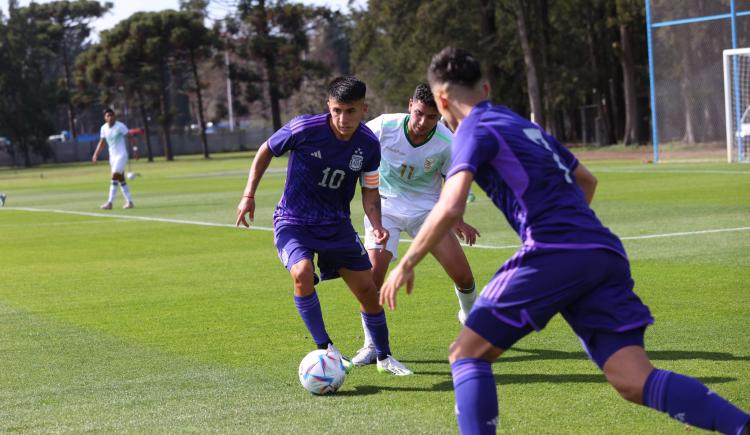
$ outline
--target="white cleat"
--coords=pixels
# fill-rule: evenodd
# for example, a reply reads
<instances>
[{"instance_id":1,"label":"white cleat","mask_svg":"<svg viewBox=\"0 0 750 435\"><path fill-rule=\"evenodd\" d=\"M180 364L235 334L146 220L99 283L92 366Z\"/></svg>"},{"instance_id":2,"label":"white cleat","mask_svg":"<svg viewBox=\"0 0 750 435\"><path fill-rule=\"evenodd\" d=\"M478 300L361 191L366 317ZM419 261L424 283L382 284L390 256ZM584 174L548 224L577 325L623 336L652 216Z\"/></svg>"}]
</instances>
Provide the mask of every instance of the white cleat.
<instances>
[{"instance_id":1,"label":"white cleat","mask_svg":"<svg viewBox=\"0 0 750 435\"><path fill-rule=\"evenodd\" d=\"M134 208L134 203L132 201L127 201L123 207L123 209L127 209Z\"/></svg>"},{"instance_id":2,"label":"white cleat","mask_svg":"<svg viewBox=\"0 0 750 435\"><path fill-rule=\"evenodd\" d=\"M112 203L110 202L106 202L99 207L102 209L107 210L111 210L112 208Z\"/></svg>"},{"instance_id":3,"label":"white cleat","mask_svg":"<svg viewBox=\"0 0 750 435\"><path fill-rule=\"evenodd\" d=\"M408 376L414 373L393 357L389 355L386 359L377 361L377 370L382 373L389 373L393 374L397 376Z\"/></svg>"},{"instance_id":4,"label":"white cleat","mask_svg":"<svg viewBox=\"0 0 750 435\"><path fill-rule=\"evenodd\" d=\"M332 344L329 344L327 350L329 352L335 354L340 358L345 371L347 374L353 369L353 365L349 358L343 356L339 350Z\"/></svg>"},{"instance_id":5,"label":"white cleat","mask_svg":"<svg viewBox=\"0 0 750 435\"><path fill-rule=\"evenodd\" d=\"M362 366L371 364L375 363L377 359L377 355L375 347L372 345L367 345L358 350L356 355L352 359L352 363L356 366Z\"/></svg>"}]
</instances>

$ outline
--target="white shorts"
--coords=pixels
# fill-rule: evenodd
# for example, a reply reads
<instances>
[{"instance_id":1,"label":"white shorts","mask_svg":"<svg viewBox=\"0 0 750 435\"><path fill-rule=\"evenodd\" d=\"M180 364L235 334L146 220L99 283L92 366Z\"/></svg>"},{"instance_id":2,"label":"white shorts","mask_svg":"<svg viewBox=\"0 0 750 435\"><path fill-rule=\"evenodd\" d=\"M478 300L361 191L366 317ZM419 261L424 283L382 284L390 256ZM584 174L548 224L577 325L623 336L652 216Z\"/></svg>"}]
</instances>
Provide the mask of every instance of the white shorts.
<instances>
[{"instance_id":1,"label":"white shorts","mask_svg":"<svg viewBox=\"0 0 750 435\"><path fill-rule=\"evenodd\" d=\"M123 156L113 156L110 160L110 164L112 173L124 173L128 160L127 154Z\"/></svg>"},{"instance_id":2,"label":"white shorts","mask_svg":"<svg viewBox=\"0 0 750 435\"><path fill-rule=\"evenodd\" d=\"M421 214L413 216L404 216L389 214L382 214L382 226L389 232L389 238L386 244L385 249L393 255L392 261L396 260L398 256L398 246L401 232L406 232L410 237L415 237L424 222L430 211L428 210ZM364 217L365 237L364 247L369 250L383 248L383 246L375 243L372 231L372 226L367 216Z\"/></svg>"}]
</instances>

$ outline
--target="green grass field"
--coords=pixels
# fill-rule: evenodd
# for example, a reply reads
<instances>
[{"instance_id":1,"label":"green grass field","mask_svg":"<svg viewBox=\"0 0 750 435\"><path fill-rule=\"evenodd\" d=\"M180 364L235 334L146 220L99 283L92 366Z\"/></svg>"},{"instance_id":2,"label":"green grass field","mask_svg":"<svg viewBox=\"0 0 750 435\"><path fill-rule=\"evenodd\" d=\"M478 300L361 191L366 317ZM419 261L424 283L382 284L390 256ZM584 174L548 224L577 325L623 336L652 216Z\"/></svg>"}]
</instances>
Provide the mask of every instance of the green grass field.
<instances>
[{"instance_id":1,"label":"green grass field","mask_svg":"<svg viewBox=\"0 0 750 435\"><path fill-rule=\"evenodd\" d=\"M185 156L174 162L135 163L133 169L142 175L131 183L136 209L121 210L121 196L112 211L99 210L108 189L108 165L80 164L0 171L0 191L9 195L0 213L0 432L102 432L395 433L456 433L447 347L460 329L456 321L457 302L447 277L432 259L419 266L415 294L400 297L398 310L388 313L393 353L415 371L414 377L398 378L377 373L374 367L354 369L336 396L312 397L297 382L297 364L314 346L293 306L290 277L275 256L270 219L285 178L285 160L275 160L257 195L256 231L234 229L235 208L244 186L252 154L216 155L209 161ZM631 259L637 291L658 319L646 335L650 355L658 366L694 376L744 409L750 410L750 166L718 164L645 165L637 162L584 160L600 181L593 207L605 224L623 237ZM565 323L557 316L542 333L531 334L494 365L500 404L501 432L536 433L684 433L686 427L654 411L623 402L590 361ZM518 240L482 192L465 217L482 232L481 247L465 249L481 287L511 254ZM340 279L318 287L327 327L338 347L347 355L359 348L362 338L357 304ZM356 199L352 206L355 227L361 229L362 209Z\"/></svg>"}]
</instances>

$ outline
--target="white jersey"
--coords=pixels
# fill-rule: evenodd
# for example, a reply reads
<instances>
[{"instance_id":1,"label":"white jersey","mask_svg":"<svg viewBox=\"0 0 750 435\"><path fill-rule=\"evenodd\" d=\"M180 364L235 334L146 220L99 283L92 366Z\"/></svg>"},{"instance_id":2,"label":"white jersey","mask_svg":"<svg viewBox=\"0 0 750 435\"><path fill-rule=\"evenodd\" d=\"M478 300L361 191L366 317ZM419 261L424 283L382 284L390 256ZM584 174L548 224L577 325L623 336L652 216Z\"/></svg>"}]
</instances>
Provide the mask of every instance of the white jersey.
<instances>
[{"instance_id":1,"label":"white jersey","mask_svg":"<svg viewBox=\"0 0 750 435\"><path fill-rule=\"evenodd\" d=\"M126 143L126 137L128 133L128 129L122 122L116 121L111 128L106 122L101 128L99 136L107 141L110 162L122 159L127 159L128 153Z\"/></svg>"},{"instance_id":2,"label":"white jersey","mask_svg":"<svg viewBox=\"0 0 750 435\"><path fill-rule=\"evenodd\" d=\"M443 178L450 166L451 160L452 133L444 124L438 123L426 142L415 146L409 140L406 132L409 114L384 114L370 121L367 125L379 139L381 147L380 178L380 190L383 212L404 216L412 216L431 210L437 201L441 192Z\"/></svg>"}]
</instances>

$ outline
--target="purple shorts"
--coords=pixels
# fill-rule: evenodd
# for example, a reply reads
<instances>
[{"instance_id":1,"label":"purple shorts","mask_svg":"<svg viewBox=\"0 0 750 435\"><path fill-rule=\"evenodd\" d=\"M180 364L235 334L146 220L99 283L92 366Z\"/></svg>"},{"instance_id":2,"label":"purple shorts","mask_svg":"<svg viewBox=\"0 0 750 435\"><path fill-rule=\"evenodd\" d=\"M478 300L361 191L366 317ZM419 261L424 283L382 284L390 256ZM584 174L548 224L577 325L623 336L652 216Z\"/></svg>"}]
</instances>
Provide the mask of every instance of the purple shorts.
<instances>
[{"instance_id":1,"label":"purple shorts","mask_svg":"<svg viewBox=\"0 0 750 435\"><path fill-rule=\"evenodd\" d=\"M601 368L613 353L626 346L633 345L643 346L643 334L646 326L655 322L648 308L633 291L633 282L628 261L618 253L605 249L570 250L535 248L523 248L502 266L482 292L465 324L498 348L507 349L532 330L542 330L555 314L560 313L578 336L589 356Z\"/></svg>"},{"instance_id":2,"label":"purple shorts","mask_svg":"<svg viewBox=\"0 0 750 435\"><path fill-rule=\"evenodd\" d=\"M317 265L321 272L321 280L333 279L339 277L338 269L344 268L355 271L369 270L371 266L368 255L351 223L347 222L342 224L314 226L283 224L274 227L274 242L277 249L279 258L288 270L303 258L314 262L314 254L318 256Z\"/></svg>"}]
</instances>

